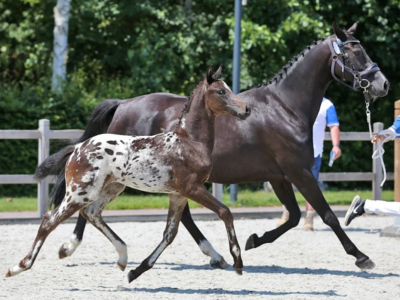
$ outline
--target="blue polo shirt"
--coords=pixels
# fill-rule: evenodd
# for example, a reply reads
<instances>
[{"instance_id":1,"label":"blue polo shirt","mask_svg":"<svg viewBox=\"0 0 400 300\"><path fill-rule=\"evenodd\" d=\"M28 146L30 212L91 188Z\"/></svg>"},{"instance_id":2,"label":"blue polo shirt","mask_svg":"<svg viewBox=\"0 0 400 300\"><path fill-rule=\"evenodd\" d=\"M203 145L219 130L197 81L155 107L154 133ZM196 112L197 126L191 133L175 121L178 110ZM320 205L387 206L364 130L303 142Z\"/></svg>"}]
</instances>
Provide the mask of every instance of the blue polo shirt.
<instances>
[{"instance_id":1,"label":"blue polo shirt","mask_svg":"<svg viewBox=\"0 0 400 300\"><path fill-rule=\"evenodd\" d=\"M398 116L391 127L389 128L395 131L396 133L400 134L400 116ZM400 138L399 136L396 138Z\"/></svg>"}]
</instances>

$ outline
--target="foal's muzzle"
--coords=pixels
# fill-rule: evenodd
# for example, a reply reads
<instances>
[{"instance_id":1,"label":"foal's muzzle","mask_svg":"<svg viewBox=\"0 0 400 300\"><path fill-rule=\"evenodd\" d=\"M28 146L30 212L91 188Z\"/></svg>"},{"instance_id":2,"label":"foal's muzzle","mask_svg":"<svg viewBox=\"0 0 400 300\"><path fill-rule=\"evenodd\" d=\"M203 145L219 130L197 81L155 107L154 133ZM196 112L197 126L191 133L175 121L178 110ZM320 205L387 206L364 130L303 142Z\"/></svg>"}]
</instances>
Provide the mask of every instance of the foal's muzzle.
<instances>
[{"instance_id":1,"label":"foal's muzzle","mask_svg":"<svg viewBox=\"0 0 400 300\"><path fill-rule=\"evenodd\" d=\"M245 106L245 111L243 112L238 112L237 111L236 116L242 120L248 119L246 118L249 117L251 113L251 108L247 106Z\"/></svg>"}]
</instances>

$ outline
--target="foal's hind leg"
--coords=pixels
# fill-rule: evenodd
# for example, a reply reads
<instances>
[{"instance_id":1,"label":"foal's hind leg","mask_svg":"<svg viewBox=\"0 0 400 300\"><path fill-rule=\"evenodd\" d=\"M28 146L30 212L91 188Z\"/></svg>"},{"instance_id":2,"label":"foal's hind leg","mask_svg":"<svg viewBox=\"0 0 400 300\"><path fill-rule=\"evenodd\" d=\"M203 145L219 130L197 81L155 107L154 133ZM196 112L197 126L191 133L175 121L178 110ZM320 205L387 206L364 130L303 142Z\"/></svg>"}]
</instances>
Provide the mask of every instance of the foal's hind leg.
<instances>
[{"instance_id":1,"label":"foal's hind leg","mask_svg":"<svg viewBox=\"0 0 400 300\"><path fill-rule=\"evenodd\" d=\"M282 235L289 230L297 226L301 217L301 213L295 197L291 183L285 180L281 180L277 181L271 181L271 184L276 194L280 200L285 206L289 212L289 220L277 228L270 231L264 233L263 237L258 237L257 234L254 234L249 237L247 241L245 250L256 248L261 245L267 243L271 243L273 242Z\"/></svg>"},{"instance_id":2,"label":"foal's hind leg","mask_svg":"<svg viewBox=\"0 0 400 300\"><path fill-rule=\"evenodd\" d=\"M342 228L337 218L326 201L315 179L310 170L306 169L302 169L301 176L297 176L290 178L302 194L318 213L325 224L331 227L339 239L347 254L354 256L357 259L355 264L361 269L371 269L375 267L375 264L367 256L357 249L357 248L348 237Z\"/></svg>"},{"instance_id":3,"label":"foal's hind leg","mask_svg":"<svg viewBox=\"0 0 400 300\"><path fill-rule=\"evenodd\" d=\"M187 202L186 198L179 195L170 195L170 202L169 206L167 224L163 236L163 240L158 246L152 253L152 254L143 261L140 266L135 269L130 271L128 275L128 279L129 283L136 279L143 273L152 268L158 258L165 249L171 244L175 237L178 231L179 223L181 218L182 212Z\"/></svg>"},{"instance_id":4,"label":"foal's hind leg","mask_svg":"<svg viewBox=\"0 0 400 300\"><path fill-rule=\"evenodd\" d=\"M87 221L82 215L83 214L79 214L75 229L74 229L73 233L70 237L70 241L65 243L60 247L59 252L59 258L62 259L72 255L80 244L82 240L84 231Z\"/></svg>"},{"instance_id":5,"label":"foal's hind leg","mask_svg":"<svg viewBox=\"0 0 400 300\"><path fill-rule=\"evenodd\" d=\"M31 268L44 242L49 234L61 223L67 219L83 206L83 204L77 203L73 203L71 204L67 203L65 197L63 202L60 206L53 210L46 213L43 218L42 222L39 228L38 233L32 246L27 256L17 265L9 269L6 275L6 277L14 276L18 274Z\"/></svg>"},{"instance_id":6,"label":"foal's hind leg","mask_svg":"<svg viewBox=\"0 0 400 300\"><path fill-rule=\"evenodd\" d=\"M226 269L229 265L224 259L213 247L210 243L204 236L196 225L193 220L190 212L188 202L183 211L181 221L182 223L189 232L200 248L203 253L208 256L211 257L210 264L212 267L217 268Z\"/></svg>"},{"instance_id":7,"label":"foal's hind leg","mask_svg":"<svg viewBox=\"0 0 400 300\"><path fill-rule=\"evenodd\" d=\"M100 199L87 206L81 210L81 214L95 227L107 237L111 242L114 246L116 250L119 255L119 258L117 263L119 268L124 271L126 267L128 259L127 252L127 247L124 241L106 224L102 218L101 214L104 208L124 190L125 186L121 184L117 183L111 183L101 192Z\"/></svg>"}]
</instances>

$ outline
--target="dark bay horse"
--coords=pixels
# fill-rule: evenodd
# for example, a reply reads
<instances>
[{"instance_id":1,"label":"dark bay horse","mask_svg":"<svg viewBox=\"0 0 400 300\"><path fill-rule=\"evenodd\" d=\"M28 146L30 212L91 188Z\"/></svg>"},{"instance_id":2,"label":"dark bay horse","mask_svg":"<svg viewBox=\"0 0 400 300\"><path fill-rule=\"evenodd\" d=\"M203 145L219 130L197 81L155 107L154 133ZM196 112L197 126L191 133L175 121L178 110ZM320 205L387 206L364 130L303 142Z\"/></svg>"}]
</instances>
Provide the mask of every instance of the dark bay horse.
<instances>
[{"instance_id":1,"label":"dark bay horse","mask_svg":"<svg viewBox=\"0 0 400 300\"><path fill-rule=\"evenodd\" d=\"M36 238L29 253L19 264L8 270L7 277L13 276L31 268L47 236L61 223L78 211L112 242L119 255L118 265L121 270L125 270L128 260L126 244L111 230L101 217L102 210L127 187L155 193L168 193L170 197L167 224L162 241L149 257L143 261L139 267L129 272L128 277L130 283L152 267L160 255L175 238L183 210L189 198L217 213L225 224L228 236L230 251L234 260L234 270L241 276L243 267L240 250L233 223L233 217L229 209L210 194L204 186L212 170L212 154L214 143L214 130L215 120L218 115L229 114L244 120L250 115L250 109L229 88L219 77L221 68L213 75L210 67L205 78L197 87L188 101L176 130L172 132L166 132L150 136L133 136L110 134L97 135L81 143L67 147L64 151L68 159L65 169L66 185L66 194L61 204L53 210L46 213L41 224ZM54 158L48 157L47 164Z\"/></svg>"},{"instance_id":2,"label":"dark bay horse","mask_svg":"<svg viewBox=\"0 0 400 300\"><path fill-rule=\"evenodd\" d=\"M278 197L291 214L289 220L281 226L265 233L260 237L254 234L249 237L246 246L246 251L274 241L291 228L297 226L300 218L300 212L292 187L292 182L315 209L325 223L333 229L347 253L355 257L357 266L362 269L374 268L374 263L353 244L341 227L337 218L328 205L311 171L314 159L313 153L312 130L323 97L330 82L335 79L357 91L363 90L366 100L373 100L386 95L389 89L389 83L376 64L372 62L358 40L353 37L357 27L356 23L346 31L333 24L334 35L314 42L291 61L269 82L244 92L238 95L252 108L252 115L244 122L239 122L232 116L223 116L217 119L213 157L214 166L208 181L224 184L269 181ZM129 100L108 100L99 105L94 111L80 142L90 137L103 132L131 135L148 135L173 130L185 102L185 97L163 93L157 93L137 97ZM212 247L193 222L187 205L181 218L183 223L200 247L204 254L211 256L211 264L215 267L226 267L226 262ZM80 216L70 242L63 245L60 249L60 258L71 255L81 241L86 220ZM65 191L65 180L62 173L53 191L53 201L57 206L63 198ZM39 177L43 178L65 164L65 159L58 153L54 153L55 163L45 167Z\"/></svg>"}]
</instances>

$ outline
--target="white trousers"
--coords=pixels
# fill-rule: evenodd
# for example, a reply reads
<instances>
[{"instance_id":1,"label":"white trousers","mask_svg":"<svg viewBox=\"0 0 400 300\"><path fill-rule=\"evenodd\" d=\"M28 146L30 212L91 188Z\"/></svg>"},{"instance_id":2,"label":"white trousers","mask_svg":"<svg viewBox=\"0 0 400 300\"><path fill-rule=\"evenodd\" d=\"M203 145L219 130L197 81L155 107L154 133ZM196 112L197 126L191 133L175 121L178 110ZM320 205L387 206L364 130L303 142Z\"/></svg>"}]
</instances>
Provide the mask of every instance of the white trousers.
<instances>
[{"instance_id":1,"label":"white trousers","mask_svg":"<svg viewBox=\"0 0 400 300\"><path fill-rule=\"evenodd\" d=\"M400 202L390 202L379 200L366 200L364 207L365 212L368 214L378 214L385 215L400 216Z\"/></svg>"}]
</instances>

